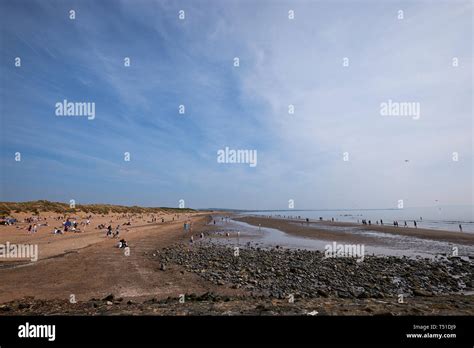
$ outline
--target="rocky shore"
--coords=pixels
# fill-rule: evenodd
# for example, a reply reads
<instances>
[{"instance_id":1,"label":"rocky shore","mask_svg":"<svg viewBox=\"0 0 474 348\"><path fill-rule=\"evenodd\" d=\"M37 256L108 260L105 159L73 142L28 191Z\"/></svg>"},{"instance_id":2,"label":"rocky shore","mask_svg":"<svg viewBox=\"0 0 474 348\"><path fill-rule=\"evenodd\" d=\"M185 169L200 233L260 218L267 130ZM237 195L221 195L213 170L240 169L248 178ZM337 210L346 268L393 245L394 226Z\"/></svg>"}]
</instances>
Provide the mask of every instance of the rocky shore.
<instances>
[{"instance_id":1,"label":"rocky shore","mask_svg":"<svg viewBox=\"0 0 474 348\"><path fill-rule=\"evenodd\" d=\"M471 262L460 258L418 259L368 256L361 263L351 258L325 258L322 252L301 250L242 248L238 250L238 257L234 248L202 242L190 247L181 243L157 250L147 256L156 266L157 275L173 272L194 274L222 289L239 289L242 295L225 295L221 293L207 292L199 293L192 289L181 288L177 295L164 298L151 298L140 300L117 297L113 295L72 303L66 300L47 300L28 297L0 305L0 315L221 315L307 315L311 316L340 315L474 315L474 294L465 294L473 290L473 267Z\"/></svg>"},{"instance_id":2,"label":"rocky shore","mask_svg":"<svg viewBox=\"0 0 474 348\"><path fill-rule=\"evenodd\" d=\"M357 299L372 298L395 298L420 296L427 297L459 293L473 290L474 284L473 262L459 258L415 259L403 257L382 257L368 256L361 262L348 257L325 258L323 253L318 251L248 248L240 248L237 257L235 248L210 244L199 244L191 248L181 245L165 248L156 254L161 269L166 270L167 265L171 263L177 264L207 280L215 284L243 289L256 296L265 296L278 299L291 297L298 298L306 298L329 297Z\"/></svg>"},{"instance_id":3,"label":"rocky shore","mask_svg":"<svg viewBox=\"0 0 474 348\"><path fill-rule=\"evenodd\" d=\"M262 296L224 296L213 293L196 294L187 292L184 296L184 303L180 302L180 298L157 299L153 298L142 301L127 300L120 298L115 298L112 294L102 299L93 299L71 303L66 300L45 300L30 298L25 298L0 305L0 316L16 315L147 315L183 316L192 315L217 315L221 316L248 315L271 315L326 316L353 315L381 315L385 316L408 315L472 315L474 311L474 296L455 295L428 297L415 297L402 303L389 299L364 299L318 298L296 299L292 304L286 299L272 299Z\"/></svg>"}]
</instances>

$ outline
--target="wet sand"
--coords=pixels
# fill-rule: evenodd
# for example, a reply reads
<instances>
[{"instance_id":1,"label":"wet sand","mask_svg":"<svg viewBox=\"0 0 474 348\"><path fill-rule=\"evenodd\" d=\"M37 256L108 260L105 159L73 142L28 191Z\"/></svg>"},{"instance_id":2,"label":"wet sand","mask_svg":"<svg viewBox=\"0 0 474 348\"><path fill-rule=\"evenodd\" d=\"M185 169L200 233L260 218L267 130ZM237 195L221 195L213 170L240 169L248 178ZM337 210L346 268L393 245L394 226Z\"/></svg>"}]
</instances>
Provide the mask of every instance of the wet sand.
<instances>
[{"instance_id":1,"label":"wet sand","mask_svg":"<svg viewBox=\"0 0 474 348\"><path fill-rule=\"evenodd\" d=\"M343 241L351 243L362 243L371 244L374 240L369 236L343 231L331 231L327 227L350 227L352 231L369 231L385 233L395 235L406 236L424 239L467 245L471 246L474 245L474 234L446 231L417 228L411 228L375 225L366 225L341 222L319 221L310 221L309 224L301 220L247 216L245 217L235 217L234 220L245 222L252 225L266 227L276 229L295 236L316 239L341 242Z\"/></svg>"}]
</instances>

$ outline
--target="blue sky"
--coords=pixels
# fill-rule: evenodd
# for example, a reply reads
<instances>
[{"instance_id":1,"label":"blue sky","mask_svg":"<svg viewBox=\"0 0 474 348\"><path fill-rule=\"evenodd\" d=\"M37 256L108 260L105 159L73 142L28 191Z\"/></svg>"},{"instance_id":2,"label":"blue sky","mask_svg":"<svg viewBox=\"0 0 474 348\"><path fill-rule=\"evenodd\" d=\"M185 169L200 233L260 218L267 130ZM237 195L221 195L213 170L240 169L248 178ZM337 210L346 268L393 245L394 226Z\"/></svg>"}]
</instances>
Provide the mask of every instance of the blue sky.
<instances>
[{"instance_id":1,"label":"blue sky","mask_svg":"<svg viewBox=\"0 0 474 348\"><path fill-rule=\"evenodd\" d=\"M1 117L1 201L18 201L44 199L66 202L132 204L152 206L177 206L180 199L194 208L215 207L258 209L285 209L292 198L296 208L362 208L395 207L401 198L406 206L458 205L473 203L472 24L473 6L471 1L199 1L130 1L61 1L1 0L0 5L1 45L0 87ZM217 151L226 147L257 150L259 163L254 169L245 164L218 164ZM387 100L417 102L421 105L421 118L380 116L379 105ZM55 103L63 100L96 103L96 118L55 116ZM233 67L233 57L240 57L240 68ZM288 114L288 104L295 105L295 115ZM180 103L186 106L185 116L178 113ZM185 10L186 20L179 20L178 11ZM131 67L124 67L123 58L130 57ZM69 10L76 10L76 20L69 19ZM288 10L295 10L295 19L288 20ZM342 58L349 57L349 67L342 67ZM459 162L452 161L452 152L459 152ZM15 57L21 57L21 67L14 67ZM124 162L124 152L129 152L132 160ZM453 56L459 59L459 66L452 67ZM14 153L21 152L21 161L15 161ZM403 10L404 20L397 19L398 11ZM343 161L343 152L349 152L349 161Z\"/></svg>"}]
</instances>

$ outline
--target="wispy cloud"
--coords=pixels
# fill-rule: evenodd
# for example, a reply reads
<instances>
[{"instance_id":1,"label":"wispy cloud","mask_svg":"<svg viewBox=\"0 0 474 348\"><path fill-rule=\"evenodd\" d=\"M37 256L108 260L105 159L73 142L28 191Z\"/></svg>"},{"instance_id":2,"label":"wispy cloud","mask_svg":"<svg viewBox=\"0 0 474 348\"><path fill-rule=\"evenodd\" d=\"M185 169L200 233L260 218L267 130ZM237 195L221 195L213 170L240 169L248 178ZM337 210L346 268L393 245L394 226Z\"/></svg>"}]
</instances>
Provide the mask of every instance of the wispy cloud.
<instances>
[{"instance_id":1,"label":"wispy cloud","mask_svg":"<svg viewBox=\"0 0 474 348\"><path fill-rule=\"evenodd\" d=\"M174 205L181 197L194 206L221 206L241 208L284 208L290 198L300 207L387 207L404 198L409 205L430 205L437 198L448 204L472 204L472 1L399 3L354 2L258 1L249 6L241 2L195 1L46 2L27 0L20 3L5 0L1 4L2 57L0 95L2 102L2 200L69 197L74 191L82 200L153 205ZM56 118L53 104L63 100L96 102L96 120ZM380 103L389 99L420 102L422 113L420 120L381 117ZM258 167L217 164L216 151L225 147L258 150ZM16 150L23 153L22 163L12 163ZM21 55L22 68L14 68L13 59ZM76 21L68 19L68 10L76 9ZM454 150L460 153L460 162L450 160ZM234 56L241 58L239 69L232 66ZM184 22L177 18L181 8L187 13ZM295 20L288 20L288 9L295 9ZM401 8L406 18L398 21L396 12ZM295 105L295 115L288 115L288 104ZM342 67L342 58L349 57L350 67ZM452 57L457 57L461 65L452 68ZM131 58L131 67L124 67L124 57ZM124 151L131 154L131 162L124 162ZM178 114L179 104L185 105L185 115ZM350 161L342 161L344 151L349 153Z\"/></svg>"}]
</instances>

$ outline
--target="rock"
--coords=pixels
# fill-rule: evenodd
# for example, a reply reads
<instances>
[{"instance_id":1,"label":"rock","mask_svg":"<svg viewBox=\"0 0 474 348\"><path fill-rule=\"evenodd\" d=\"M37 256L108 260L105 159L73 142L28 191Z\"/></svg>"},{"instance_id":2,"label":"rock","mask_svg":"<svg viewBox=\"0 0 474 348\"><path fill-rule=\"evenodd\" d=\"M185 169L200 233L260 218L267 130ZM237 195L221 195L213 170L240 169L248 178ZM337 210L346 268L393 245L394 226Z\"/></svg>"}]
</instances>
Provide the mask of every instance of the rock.
<instances>
[{"instance_id":1,"label":"rock","mask_svg":"<svg viewBox=\"0 0 474 348\"><path fill-rule=\"evenodd\" d=\"M415 289L414 288L413 293L415 296L426 297L430 297L434 295L430 292L426 291L422 289Z\"/></svg>"},{"instance_id":2,"label":"rock","mask_svg":"<svg viewBox=\"0 0 474 348\"><path fill-rule=\"evenodd\" d=\"M351 298L353 297L349 292L343 291L337 291L337 296L341 298Z\"/></svg>"},{"instance_id":3,"label":"rock","mask_svg":"<svg viewBox=\"0 0 474 348\"><path fill-rule=\"evenodd\" d=\"M27 303L19 303L18 308L20 310L30 308L31 305Z\"/></svg>"},{"instance_id":4,"label":"rock","mask_svg":"<svg viewBox=\"0 0 474 348\"><path fill-rule=\"evenodd\" d=\"M102 301L112 301L114 300L114 296L113 294L109 294L109 295L103 298Z\"/></svg>"},{"instance_id":5,"label":"rock","mask_svg":"<svg viewBox=\"0 0 474 348\"><path fill-rule=\"evenodd\" d=\"M10 306L6 305L0 305L0 311L5 312L10 311L13 309Z\"/></svg>"},{"instance_id":6,"label":"rock","mask_svg":"<svg viewBox=\"0 0 474 348\"><path fill-rule=\"evenodd\" d=\"M183 269L182 273L191 272L212 283L237 289L242 288L253 292L257 295L276 298L283 298L281 294L297 294L303 298L325 297L360 298L390 298L399 293L412 293L412 289L420 289L430 294L434 291L438 294L460 291L464 285L472 287L471 280L464 275L472 272L468 263L444 260L433 260L392 257L383 257L367 256L361 264L350 258L324 258L324 253L317 251L282 249L270 249L248 246L240 250L241 257L235 258L231 248L214 244L198 244L190 250L183 246L175 246L161 250L158 260L164 264L172 263L180 265ZM338 270L339 277L333 277L334 269Z\"/></svg>"},{"instance_id":7,"label":"rock","mask_svg":"<svg viewBox=\"0 0 474 348\"><path fill-rule=\"evenodd\" d=\"M365 293L365 289L362 287L354 287L351 289L351 293L354 297L359 298Z\"/></svg>"},{"instance_id":8,"label":"rock","mask_svg":"<svg viewBox=\"0 0 474 348\"><path fill-rule=\"evenodd\" d=\"M317 294L323 297L328 297L329 295L327 291L322 289L318 289L317 292Z\"/></svg>"}]
</instances>

